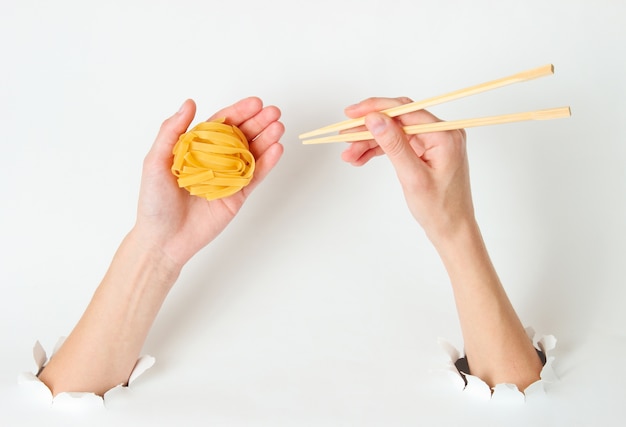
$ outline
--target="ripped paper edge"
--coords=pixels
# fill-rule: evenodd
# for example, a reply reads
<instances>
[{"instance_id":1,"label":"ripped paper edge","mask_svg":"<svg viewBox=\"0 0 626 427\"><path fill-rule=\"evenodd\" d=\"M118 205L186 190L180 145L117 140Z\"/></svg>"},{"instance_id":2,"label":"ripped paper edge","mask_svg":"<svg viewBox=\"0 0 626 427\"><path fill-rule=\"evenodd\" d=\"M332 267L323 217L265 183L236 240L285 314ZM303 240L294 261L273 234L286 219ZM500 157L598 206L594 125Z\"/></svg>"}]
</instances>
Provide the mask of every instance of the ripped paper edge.
<instances>
[{"instance_id":1,"label":"ripped paper edge","mask_svg":"<svg viewBox=\"0 0 626 427\"><path fill-rule=\"evenodd\" d=\"M146 371L154 365L156 359L149 355L143 355L137 361L129 377L127 385L120 384L105 392L103 397L91 392L63 392L53 396L51 390L37 377L41 372L49 360L45 350L39 341L36 341L33 348L33 357L37 368L36 373L28 372L23 372L18 375L18 384L22 387L28 390L41 401L56 408L70 409L79 407L83 409L92 408L104 408L107 395L112 394L120 389L128 387L139 377ZM63 337L57 341L50 358L54 355L64 342L65 338Z\"/></svg>"},{"instance_id":2,"label":"ripped paper edge","mask_svg":"<svg viewBox=\"0 0 626 427\"><path fill-rule=\"evenodd\" d=\"M445 370L456 384L459 389L480 400L491 400L501 402L521 402L545 395L545 384L558 381L558 378L553 369L554 356L549 353L556 347L557 339L552 335L537 336L533 328L527 327L526 332L536 348L542 351L546 359L545 363L540 373L540 379L528 386L522 393L515 384L500 383L491 388L481 378L465 373L460 373L455 364L461 357L460 351L445 339L439 338L438 343L448 357L447 364Z\"/></svg>"}]
</instances>

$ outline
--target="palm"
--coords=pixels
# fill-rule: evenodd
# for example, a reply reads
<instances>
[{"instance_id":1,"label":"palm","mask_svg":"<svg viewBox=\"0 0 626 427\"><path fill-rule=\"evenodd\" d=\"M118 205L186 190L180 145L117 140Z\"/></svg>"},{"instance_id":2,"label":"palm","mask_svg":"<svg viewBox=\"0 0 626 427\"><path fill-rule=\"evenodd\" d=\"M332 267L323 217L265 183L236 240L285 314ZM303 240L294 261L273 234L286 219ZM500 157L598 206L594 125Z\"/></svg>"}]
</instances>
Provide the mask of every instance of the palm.
<instances>
[{"instance_id":1,"label":"palm","mask_svg":"<svg viewBox=\"0 0 626 427\"><path fill-rule=\"evenodd\" d=\"M179 135L186 131L193 117L195 109L191 102L184 111L165 122L152 149L145 160L140 194L136 229L140 230L144 240L151 245L158 245L176 262L182 265L194 254L217 236L235 216L251 192L264 178L275 165L282 154L282 147L278 142L284 131L284 127L278 120L281 112L275 107L263 107L259 98L247 98L216 113L211 119L225 116L227 123L239 126L250 142L250 149L256 160L255 174L250 184L236 194L226 198L209 201L200 197L192 196L185 190L178 187L176 179L170 172L171 160L171 150ZM176 123L167 123L173 119Z\"/></svg>"}]
</instances>

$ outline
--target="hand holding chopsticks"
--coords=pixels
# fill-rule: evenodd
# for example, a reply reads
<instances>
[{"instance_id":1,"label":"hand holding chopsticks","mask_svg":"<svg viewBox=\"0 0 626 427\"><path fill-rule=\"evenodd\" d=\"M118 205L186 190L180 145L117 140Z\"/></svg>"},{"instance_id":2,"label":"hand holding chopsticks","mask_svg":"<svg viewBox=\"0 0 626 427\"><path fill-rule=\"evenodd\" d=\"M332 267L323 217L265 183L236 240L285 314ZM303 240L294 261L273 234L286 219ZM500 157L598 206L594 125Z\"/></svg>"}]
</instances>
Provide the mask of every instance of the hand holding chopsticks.
<instances>
[{"instance_id":1,"label":"hand holding chopsticks","mask_svg":"<svg viewBox=\"0 0 626 427\"><path fill-rule=\"evenodd\" d=\"M554 66L550 64L541 67L515 74L511 76L459 90L443 95L402 105L381 111L390 117L394 117L423 109L446 102L488 91L512 84L554 74ZM571 113L569 107L556 108L495 116L418 125L407 126L402 129L407 134L416 134L491 125L533 120L544 120L569 117ZM316 138L311 137L353 128L364 124L364 116L320 128L300 135L303 144L312 144L338 142L348 142L372 139L372 135L368 132L356 132Z\"/></svg>"},{"instance_id":2,"label":"hand holding chopsticks","mask_svg":"<svg viewBox=\"0 0 626 427\"><path fill-rule=\"evenodd\" d=\"M541 378L542 363L511 303L492 263L475 216L470 183L469 164L466 146L466 134L461 131L433 132L451 128L450 122L441 122L418 102L417 111L395 119L387 114L398 114L407 105L415 109L415 103L406 104L407 99L369 98L345 110L349 117L365 116L355 121L375 134L361 133L356 135L357 142L348 145L341 155L343 160L357 167L363 165L376 156L385 155L392 165L410 211L434 246L448 274L453 293L464 342L465 358L471 361L471 374L480 378L492 387L500 383L515 384L521 392ZM554 112L531 112L526 114L470 121L457 121L452 127L464 127L520 120L553 118ZM420 260L412 255L406 262L408 280L413 281L413 273ZM414 131L432 132L421 137L405 135ZM386 228L388 224L384 220L366 227ZM375 199L382 188L374 188L369 196ZM340 140L355 136L353 132L340 135ZM569 115L569 108L555 113ZM363 182L366 192L369 180ZM383 254L390 253L383 248L379 252ZM333 129L343 128L343 123ZM464 95L458 91L454 96ZM348 129L355 122L349 122ZM414 123L418 125L401 127Z\"/></svg>"}]
</instances>

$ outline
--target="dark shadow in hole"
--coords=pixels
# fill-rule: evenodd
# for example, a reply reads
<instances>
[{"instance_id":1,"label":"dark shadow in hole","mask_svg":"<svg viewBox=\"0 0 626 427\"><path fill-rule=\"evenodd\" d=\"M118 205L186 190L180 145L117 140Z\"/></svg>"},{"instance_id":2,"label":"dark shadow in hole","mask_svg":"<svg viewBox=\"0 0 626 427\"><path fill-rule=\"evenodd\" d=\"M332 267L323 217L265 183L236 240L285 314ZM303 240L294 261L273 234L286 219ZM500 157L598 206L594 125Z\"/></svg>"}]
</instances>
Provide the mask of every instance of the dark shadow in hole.
<instances>
[{"instance_id":1,"label":"dark shadow in hole","mask_svg":"<svg viewBox=\"0 0 626 427\"><path fill-rule=\"evenodd\" d=\"M468 360L466 356L462 356L462 357L455 361L455 366L458 372L462 378L466 387L468 383L466 376L466 374L472 375L471 374ZM541 361L542 366L545 366L546 360L546 356L544 352L538 349L535 349Z\"/></svg>"}]
</instances>

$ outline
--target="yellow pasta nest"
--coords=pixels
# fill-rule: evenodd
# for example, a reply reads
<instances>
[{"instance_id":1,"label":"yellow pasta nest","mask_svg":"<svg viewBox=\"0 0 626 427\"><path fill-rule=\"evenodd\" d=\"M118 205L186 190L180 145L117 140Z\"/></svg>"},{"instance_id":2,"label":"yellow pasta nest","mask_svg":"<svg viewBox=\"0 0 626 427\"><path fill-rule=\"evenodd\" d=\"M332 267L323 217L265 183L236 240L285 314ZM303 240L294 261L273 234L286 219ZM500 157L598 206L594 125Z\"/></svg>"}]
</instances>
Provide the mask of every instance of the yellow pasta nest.
<instances>
[{"instance_id":1,"label":"yellow pasta nest","mask_svg":"<svg viewBox=\"0 0 626 427\"><path fill-rule=\"evenodd\" d=\"M178 186L187 189L191 194L212 200L230 196L249 184L255 168L255 158L249 150L248 141L240 129L233 125L226 125L223 119L213 121L200 123L192 129L181 136L173 148L174 159L171 171L178 179Z\"/></svg>"}]
</instances>

